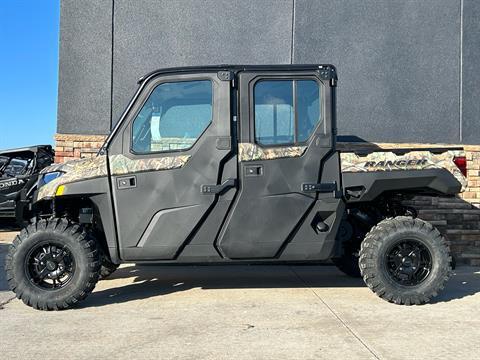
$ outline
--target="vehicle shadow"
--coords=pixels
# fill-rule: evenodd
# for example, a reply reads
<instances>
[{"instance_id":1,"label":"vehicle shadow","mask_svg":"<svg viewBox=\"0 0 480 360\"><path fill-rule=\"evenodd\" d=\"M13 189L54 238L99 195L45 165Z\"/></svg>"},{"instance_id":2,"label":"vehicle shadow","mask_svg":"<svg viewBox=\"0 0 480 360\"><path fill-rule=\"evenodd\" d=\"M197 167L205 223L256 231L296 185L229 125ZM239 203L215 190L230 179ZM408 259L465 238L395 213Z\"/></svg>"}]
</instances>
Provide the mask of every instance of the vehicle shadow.
<instances>
[{"instance_id":1,"label":"vehicle shadow","mask_svg":"<svg viewBox=\"0 0 480 360\"><path fill-rule=\"evenodd\" d=\"M451 301L473 295L480 292L480 267L464 266L460 266L454 270L452 276L447 284L445 289L439 293L439 295L430 302L432 304Z\"/></svg>"},{"instance_id":2,"label":"vehicle shadow","mask_svg":"<svg viewBox=\"0 0 480 360\"><path fill-rule=\"evenodd\" d=\"M350 288L365 287L362 279L348 277L337 270L334 266L318 265L273 265L187 266L152 266L138 265L118 269L110 278L103 281L112 283L112 288L97 290L83 302L79 304L79 308L98 307L118 303L122 303L185 291L195 288L208 289L255 289L278 288ZM471 267L460 267L452 277L444 291L435 299L434 303L446 302L475 294L480 291L480 269ZM122 279L132 279L126 285L114 286Z\"/></svg>"},{"instance_id":3,"label":"vehicle shadow","mask_svg":"<svg viewBox=\"0 0 480 360\"><path fill-rule=\"evenodd\" d=\"M183 266L179 265L169 266L136 265L120 268L104 282L111 282L113 286L120 279L131 279L127 284L102 290L97 290L78 306L83 307L93 307L109 305L115 303L121 303L184 291L195 288L208 289L249 289L282 288L329 287L360 287L365 286L362 280L348 277L338 272L335 267L322 265L213 265Z\"/></svg>"},{"instance_id":4,"label":"vehicle shadow","mask_svg":"<svg viewBox=\"0 0 480 360\"><path fill-rule=\"evenodd\" d=\"M4 219L0 218L0 233L3 232L19 231L20 229L20 228L16 223L14 220L8 219Z\"/></svg>"},{"instance_id":5,"label":"vehicle shadow","mask_svg":"<svg viewBox=\"0 0 480 360\"><path fill-rule=\"evenodd\" d=\"M9 244L0 242L0 291L5 291L9 290L6 278L5 269L5 260L7 252L8 252Z\"/></svg>"}]
</instances>

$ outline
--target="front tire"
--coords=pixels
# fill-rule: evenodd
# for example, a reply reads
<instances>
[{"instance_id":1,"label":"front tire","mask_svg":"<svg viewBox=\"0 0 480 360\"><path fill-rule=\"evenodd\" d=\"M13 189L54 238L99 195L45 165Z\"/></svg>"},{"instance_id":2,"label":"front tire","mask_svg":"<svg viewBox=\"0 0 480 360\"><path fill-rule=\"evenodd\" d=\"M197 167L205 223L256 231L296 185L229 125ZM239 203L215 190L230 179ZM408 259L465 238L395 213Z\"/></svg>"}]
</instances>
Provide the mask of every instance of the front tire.
<instances>
[{"instance_id":1,"label":"front tire","mask_svg":"<svg viewBox=\"0 0 480 360\"><path fill-rule=\"evenodd\" d=\"M359 263L361 274L368 287L380 297L390 302L407 305L427 303L443 289L451 274L451 259L447 242L439 232L429 223L419 219L414 219L410 217L401 216L383 220L367 234L361 246Z\"/></svg>"},{"instance_id":2,"label":"front tire","mask_svg":"<svg viewBox=\"0 0 480 360\"><path fill-rule=\"evenodd\" d=\"M31 223L16 237L8 252L5 265L8 283L11 290L27 305L40 310L61 310L69 308L85 298L94 288L99 278L100 262L99 252L95 240L80 226L63 219L49 219Z\"/></svg>"},{"instance_id":3,"label":"front tire","mask_svg":"<svg viewBox=\"0 0 480 360\"><path fill-rule=\"evenodd\" d=\"M103 255L102 257L102 261L100 271L100 275L99 280L103 280L109 277L112 273L116 271L119 266L118 264L115 264L110 261L107 257L108 256Z\"/></svg>"}]
</instances>

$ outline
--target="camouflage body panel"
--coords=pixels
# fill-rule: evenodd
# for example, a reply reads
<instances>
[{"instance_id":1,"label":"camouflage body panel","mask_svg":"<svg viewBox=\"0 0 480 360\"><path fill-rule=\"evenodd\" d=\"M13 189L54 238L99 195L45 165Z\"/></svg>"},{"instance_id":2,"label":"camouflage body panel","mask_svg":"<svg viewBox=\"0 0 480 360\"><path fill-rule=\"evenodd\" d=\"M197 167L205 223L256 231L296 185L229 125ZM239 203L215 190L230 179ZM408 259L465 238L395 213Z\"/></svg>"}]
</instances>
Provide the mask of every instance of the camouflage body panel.
<instances>
[{"instance_id":1,"label":"camouflage body panel","mask_svg":"<svg viewBox=\"0 0 480 360\"><path fill-rule=\"evenodd\" d=\"M123 155L114 155L109 157L111 174L114 175L122 175L147 171L166 170L180 168L186 164L191 156L190 155L168 156L156 158L148 158L135 160L127 158Z\"/></svg>"},{"instance_id":2,"label":"camouflage body panel","mask_svg":"<svg viewBox=\"0 0 480 360\"><path fill-rule=\"evenodd\" d=\"M255 144L251 143L238 143L239 161L245 161L268 160L282 158L299 157L303 155L307 148L307 146L289 146L275 147L263 148Z\"/></svg>"},{"instance_id":3,"label":"camouflage body panel","mask_svg":"<svg viewBox=\"0 0 480 360\"><path fill-rule=\"evenodd\" d=\"M341 172L361 172L384 171L411 170L417 170L443 168L451 172L462 185L463 192L468 182L452 159L457 156L465 156L464 152L460 150L450 150L439 154L435 154L428 151L412 151L404 155L396 155L395 153L387 151L381 152L373 152L363 156L350 152L344 152L340 153L341 161Z\"/></svg>"},{"instance_id":4,"label":"camouflage body panel","mask_svg":"<svg viewBox=\"0 0 480 360\"><path fill-rule=\"evenodd\" d=\"M101 155L94 158L75 160L60 164L55 164L44 169L41 174L59 171L64 173L64 174L45 185L41 186L38 191L37 201L45 198L54 196L58 187L65 184L72 183L77 181L90 179L105 176L107 176L107 160L105 155Z\"/></svg>"},{"instance_id":5,"label":"camouflage body panel","mask_svg":"<svg viewBox=\"0 0 480 360\"><path fill-rule=\"evenodd\" d=\"M59 171L63 172L64 174L41 187L38 192L37 201L49 197L55 196L56 191L59 186L80 181L106 176L108 175L107 166L107 159L105 155L101 155L94 158L69 161L63 164L56 164L44 169L43 173ZM183 167L189 159L190 155L169 156L156 158L150 158L134 160L128 158L123 155L111 155L109 159L111 175L122 175L141 172L173 169Z\"/></svg>"}]
</instances>

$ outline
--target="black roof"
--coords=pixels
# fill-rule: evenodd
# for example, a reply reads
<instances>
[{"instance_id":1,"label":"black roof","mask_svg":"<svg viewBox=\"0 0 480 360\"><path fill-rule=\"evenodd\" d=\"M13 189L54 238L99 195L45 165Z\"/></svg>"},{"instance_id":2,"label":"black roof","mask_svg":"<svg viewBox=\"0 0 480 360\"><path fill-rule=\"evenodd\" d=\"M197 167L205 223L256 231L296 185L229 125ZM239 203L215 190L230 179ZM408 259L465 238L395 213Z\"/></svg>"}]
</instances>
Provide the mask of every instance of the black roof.
<instances>
[{"instance_id":1,"label":"black roof","mask_svg":"<svg viewBox=\"0 0 480 360\"><path fill-rule=\"evenodd\" d=\"M31 146L19 148L0 150L0 156L23 153L35 153L41 150L49 152L53 152L52 147L51 145L34 145L36 146Z\"/></svg>"},{"instance_id":2,"label":"black roof","mask_svg":"<svg viewBox=\"0 0 480 360\"><path fill-rule=\"evenodd\" d=\"M231 65L224 64L220 65L189 66L183 67L176 67L160 69L153 71L141 77L137 83L141 83L150 77L162 74L177 73L207 72L216 71L231 71L235 72L244 71L285 71L290 70L294 71L309 70L330 69L335 77L336 79L336 71L335 66L328 64L290 64L268 65Z\"/></svg>"}]
</instances>

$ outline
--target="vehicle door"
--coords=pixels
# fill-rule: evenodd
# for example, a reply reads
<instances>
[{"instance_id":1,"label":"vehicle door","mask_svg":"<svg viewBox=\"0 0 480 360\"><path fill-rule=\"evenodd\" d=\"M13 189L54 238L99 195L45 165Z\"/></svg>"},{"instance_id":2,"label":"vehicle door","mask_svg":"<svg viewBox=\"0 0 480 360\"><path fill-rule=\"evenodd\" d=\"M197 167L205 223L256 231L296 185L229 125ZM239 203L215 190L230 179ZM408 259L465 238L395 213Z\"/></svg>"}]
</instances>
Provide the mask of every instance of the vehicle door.
<instances>
[{"instance_id":1,"label":"vehicle door","mask_svg":"<svg viewBox=\"0 0 480 360\"><path fill-rule=\"evenodd\" d=\"M216 233L219 229L228 209L229 199L233 198L237 176L236 166L226 166L233 153L232 148L230 101L231 84L228 76L220 75L215 72L197 74L170 74L158 76L148 81L108 151L108 158L121 258L128 260L169 260L177 258L192 242L211 249L209 256L218 255L213 245Z\"/></svg>"},{"instance_id":2,"label":"vehicle door","mask_svg":"<svg viewBox=\"0 0 480 360\"><path fill-rule=\"evenodd\" d=\"M238 193L218 241L218 247L227 258L238 259L281 258L285 252L287 259L305 259L319 255L328 236L334 236L338 220L337 214L342 205L337 195L340 188L339 180L338 157L333 149L335 135L332 129L332 116L334 108L330 80L321 79L318 71L266 72L246 72L239 73L240 129L238 150L239 166L239 188ZM309 255L313 245L316 249L314 254ZM331 245L334 239L329 239Z\"/></svg>"}]
</instances>

